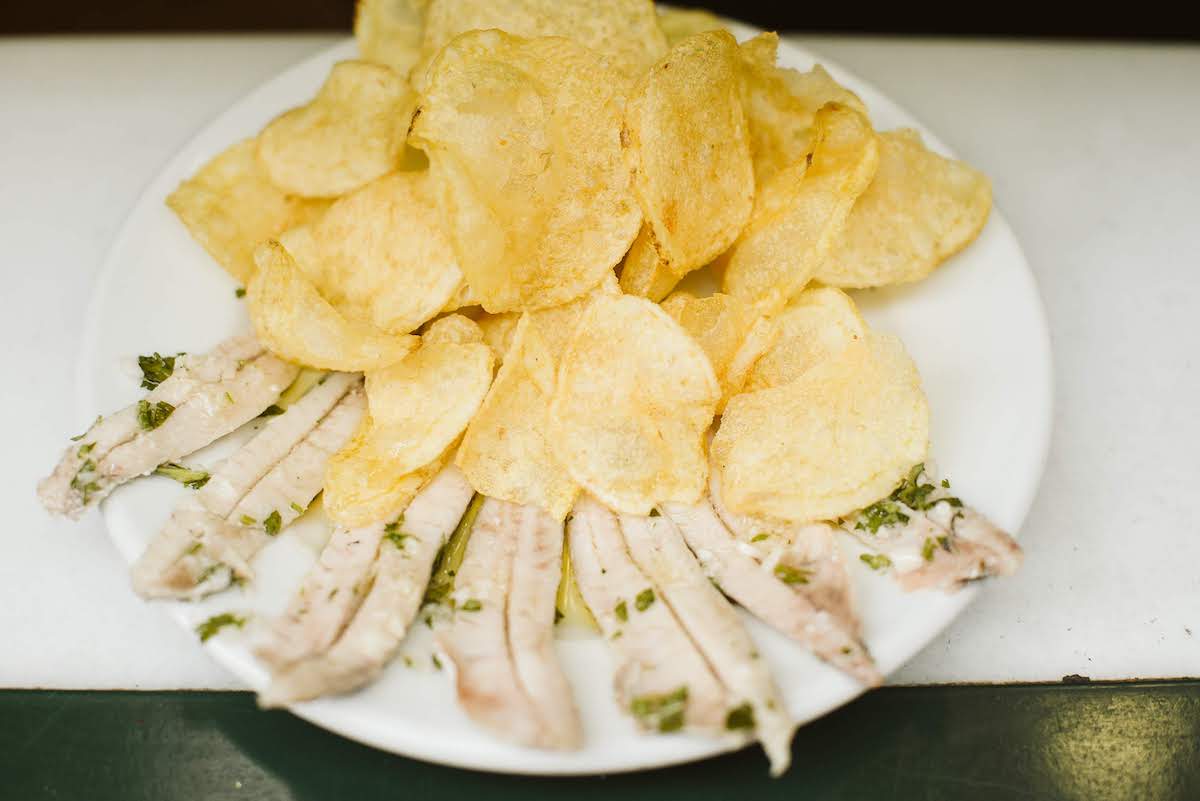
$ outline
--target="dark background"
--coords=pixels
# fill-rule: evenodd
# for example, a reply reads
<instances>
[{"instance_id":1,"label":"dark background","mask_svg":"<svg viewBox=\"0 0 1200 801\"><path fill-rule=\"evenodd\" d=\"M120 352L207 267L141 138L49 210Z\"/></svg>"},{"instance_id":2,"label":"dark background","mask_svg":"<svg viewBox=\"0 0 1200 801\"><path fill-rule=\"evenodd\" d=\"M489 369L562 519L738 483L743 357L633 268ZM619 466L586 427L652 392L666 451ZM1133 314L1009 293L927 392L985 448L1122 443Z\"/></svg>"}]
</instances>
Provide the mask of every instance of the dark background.
<instances>
[{"instance_id":1,"label":"dark background","mask_svg":"<svg viewBox=\"0 0 1200 801\"><path fill-rule=\"evenodd\" d=\"M904 0L876 4L843 0L711 0L690 3L766 28L821 33L841 33L1127 40L1200 41L1200 22L1190 3L1107 3L1001 2L997 0L962 0L955 4L922 4ZM0 3L0 35L13 34L87 32L316 31L349 30L354 0L108 0L5 0Z\"/></svg>"}]
</instances>

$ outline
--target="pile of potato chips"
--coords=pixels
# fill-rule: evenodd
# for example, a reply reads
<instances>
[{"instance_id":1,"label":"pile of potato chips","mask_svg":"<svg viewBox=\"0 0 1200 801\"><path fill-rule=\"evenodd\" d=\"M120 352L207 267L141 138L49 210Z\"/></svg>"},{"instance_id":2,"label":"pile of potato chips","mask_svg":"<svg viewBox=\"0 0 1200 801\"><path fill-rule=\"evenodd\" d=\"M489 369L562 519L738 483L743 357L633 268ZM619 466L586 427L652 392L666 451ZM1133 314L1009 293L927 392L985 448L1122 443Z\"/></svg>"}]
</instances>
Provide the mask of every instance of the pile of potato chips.
<instances>
[{"instance_id":1,"label":"pile of potato chips","mask_svg":"<svg viewBox=\"0 0 1200 801\"><path fill-rule=\"evenodd\" d=\"M657 10L649 0L360 0L355 27L361 58L336 64L309 104L283 113L254 138L235 144L182 184L167 201L198 242L246 288L250 316L263 343L284 358L318 369L365 372L369 411L353 441L330 461L325 510L346 526L394 518L439 468L453 460L481 494L541 507L561 520L584 488L617 511L645 514L663 502L697 502L715 473L728 509L738 514L799 521L838 519L884 496L927 451L928 411L918 372L897 338L871 331L844 290L918 281L977 237L990 211L990 184L973 168L929 151L914 130L875 131L862 101L818 65L805 73L777 66L774 33L739 42L707 11Z\"/></svg>"}]
</instances>

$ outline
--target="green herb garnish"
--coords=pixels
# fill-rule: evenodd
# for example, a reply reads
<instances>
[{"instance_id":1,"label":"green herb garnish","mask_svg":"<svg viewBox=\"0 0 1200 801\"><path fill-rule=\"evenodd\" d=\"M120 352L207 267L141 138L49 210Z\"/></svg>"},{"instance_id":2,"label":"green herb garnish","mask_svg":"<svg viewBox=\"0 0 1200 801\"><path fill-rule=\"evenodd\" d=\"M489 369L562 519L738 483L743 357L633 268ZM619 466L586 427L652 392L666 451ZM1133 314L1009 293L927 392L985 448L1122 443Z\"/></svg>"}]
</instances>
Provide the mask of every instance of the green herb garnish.
<instances>
[{"instance_id":1,"label":"green herb garnish","mask_svg":"<svg viewBox=\"0 0 1200 801\"><path fill-rule=\"evenodd\" d=\"M934 555L936 548L936 543L934 539L930 538L925 538L922 549L922 557L927 562L933 561Z\"/></svg>"},{"instance_id":2,"label":"green herb garnish","mask_svg":"<svg viewBox=\"0 0 1200 801\"><path fill-rule=\"evenodd\" d=\"M472 499L458 525L438 554L424 598L424 603L441 603L454 588L454 578L462 562L472 529L484 496L476 494Z\"/></svg>"},{"instance_id":3,"label":"green herb garnish","mask_svg":"<svg viewBox=\"0 0 1200 801\"><path fill-rule=\"evenodd\" d=\"M156 468L154 473L174 480L189 488L196 490L204 486L210 480L210 474L205 471L188 468L177 463L167 462Z\"/></svg>"},{"instance_id":4,"label":"green herb garnish","mask_svg":"<svg viewBox=\"0 0 1200 801\"><path fill-rule=\"evenodd\" d=\"M223 613L211 617L196 627L196 631L200 638L201 642L204 642L217 634L223 628L231 625L241 629L246 622L245 618L229 613Z\"/></svg>"},{"instance_id":5,"label":"green herb garnish","mask_svg":"<svg viewBox=\"0 0 1200 801\"><path fill-rule=\"evenodd\" d=\"M95 420L89 427L86 431L78 435L68 438L73 442L78 441L84 438L88 432L103 420L103 416L98 416Z\"/></svg>"},{"instance_id":6,"label":"green herb garnish","mask_svg":"<svg viewBox=\"0 0 1200 801\"><path fill-rule=\"evenodd\" d=\"M144 399L137 402L137 417L139 425L143 430L150 431L160 426L175 410L174 406L164 401L160 401L153 404Z\"/></svg>"},{"instance_id":7,"label":"green herb garnish","mask_svg":"<svg viewBox=\"0 0 1200 801\"><path fill-rule=\"evenodd\" d=\"M77 455L79 458L83 458L87 456L95 447L95 443L87 443L79 447L77 451Z\"/></svg>"},{"instance_id":8,"label":"green herb garnish","mask_svg":"<svg viewBox=\"0 0 1200 801\"><path fill-rule=\"evenodd\" d=\"M890 558L883 554L867 554L865 553L860 555L860 560L869 566L873 570L881 570L891 566L892 562Z\"/></svg>"},{"instance_id":9,"label":"green herb garnish","mask_svg":"<svg viewBox=\"0 0 1200 801\"><path fill-rule=\"evenodd\" d=\"M235 297L239 299L243 298L247 295L247 290L243 287L239 287L235 289Z\"/></svg>"},{"instance_id":10,"label":"green herb garnish","mask_svg":"<svg viewBox=\"0 0 1200 801\"><path fill-rule=\"evenodd\" d=\"M290 508L295 511L298 515L302 514L306 511L305 508L294 502L290 502Z\"/></svg>"},{"instance_id":11,"label":"green herb garnish","mask_svg":"<svg viewBox=\"0 0 1200 801\"><path fill-rule=\"evenodd\" d=\"M855 529L868 531L873 535L877 533L880 528L909 522L909 517L901 511L897 504L889 500L882 500L862 510L860 520L855 524Z\"/></svg>"},{"instance_id":12,"label":"green herb garnish","mask_svg":"<svg viewBox=\"0 0 1200 801\"><path fill-rule=\"evenodd\" d=\"M139 356L137 360L143 376L141 383L141 387L152 390L159 386L165 380L171 376L175 367L175 356L163 356L156 352L148 356Z\"/></svg>"},{"instance_id":13,"label":"green herb garnish","mask_svg":"<svg viewBox=\"0 0 1200 801\"><path fill-rule=\"evenodd\" d=\"M442 670L443 666L440 660L436 654L431 654L431 660L434 668L438 670Z\"/></svg>"},{"instance_id":14,"label":"green herb garnish","mask_svg":"<svg viewBox=\"0 0 1200 801\"><path fill-rule=\"evenodd\" d=\"M789 585L808 584L811 572L783 564L777 564L773 572L776 578Z\"/></svg>"},{"instance_id":15,"label":"green herb garnish","mask_svg":"<svg viewBox=\"0 0 1200 801\"><path fill-rule=\"evenodd\" d=\"M244 526L253 526L258 522L253 518L248 515L244 514L240 518L240 523Z\"/></svg>"},{"instance_id":16,"label":"green herb garnish","mask_svg":"<svg viewBox=\"0 0 1200 801\"><path fill-rule=\"evenodd\" d=\"M622 622L628 622L628 611L626 602L622 599L614 608L614 613L617 619Z\"/></svg>"},{"instance_id":17,"label":"green herb garnish","mask_svg":"<svg viewBox=\"0 0 1200 801\"><path fill-rule=\"evenodd\" d=\"M653 588L646 588L635 597L635 607L638 612L643 612L654 603L656 597Z\"/></svg>"},{"instance_id":18,"label":"green herb garnish","mask_svg":"<svg viewBox=\"0 0 1200 801\"><path fill-rule=\"evenodd\" d=\"M279 533L282 523L281 516L277 510L273 510L263 521L263 527L266 534L273 537Z\"/></svg>"},{"instance_id":19,"label":"green herb garnish","mask_svg":"<svg viewBox=\"0 0 1200 801\"><path fill-rule=\"evenodd\" d=\"M385 525L383 537L402 551L405 547L405 539L414 536L405 532L401 529L403 522L403 514L397 520Z\"/></svg>"},{"instance_id":20,"label":"green herb garnish","mask_svg":"<svg viewBox=\"0 0 1200 801\"><path fill-rule=\"evenodd\" d=\"M768 539L770 535L767 533L758 533L751 538L750 542L753 543L759 542Z\"/></svg>"},{"instance_id":21,"label":"green herb garnish","mask_svg":"<svg viewBox=\"0 0 1200 801\"><path fill-rule=\"evenodd\" d=\"M459 608L461 611L470 612L479 612L482 608L482 603L480 600L472 598L464 602Z\"/></svg>"},{"instance_id":22,"label":"green herb garnish","mask_svg":"<svg viewBox=\"0 0 1200 801\"><path fill-rule=\"evenodd\" d=\"M751 730L755 728L756 724L753 708L751 704L747 702L730 710L727 715L725 723L725 728L730 731L747 730Z\"/></svg>"},{"instance_id":23,"label":"green herb garnish","mask_svg":"<svg viewBox=\"0 0 1200 801\"><path fill-rule=\"evenodd\" d=\"M670 693L635 697L631 702L631 713L645 726L656 729L660 732L666 733L679 730L683 726L688 694L687 686L683 685Z\"/></svg>"},{"instance_id":24,"label":"green herb garnish","mask_svg":"<svg viewBox=\"0 0 1200 801\"><path fill-rule=\"evenodd\" d=\"M94 494L100 491L101 487L97 479L96 467L95 462L89 459L82 464L70 483L70 487L81 494L83 505L87 505Z\"/></svg>"}]
</instances>

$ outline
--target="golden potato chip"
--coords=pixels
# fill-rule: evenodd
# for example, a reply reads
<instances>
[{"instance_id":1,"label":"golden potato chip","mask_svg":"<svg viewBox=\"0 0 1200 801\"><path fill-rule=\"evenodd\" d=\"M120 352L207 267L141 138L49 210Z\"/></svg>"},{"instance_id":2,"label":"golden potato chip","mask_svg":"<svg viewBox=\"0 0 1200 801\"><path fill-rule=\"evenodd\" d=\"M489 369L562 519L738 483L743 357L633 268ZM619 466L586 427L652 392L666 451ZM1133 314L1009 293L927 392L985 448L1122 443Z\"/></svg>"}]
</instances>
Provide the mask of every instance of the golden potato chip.
<instances>
[{"instance_id":1,"label":"golden potato chip","mask_svg":"<svg viewBox=\"0 0 1200 801\"><path fill-rule=\"evenodd\" d=\"M522 504L536 505L558 520L563 519L574 503L579 488L552 452L549 440L548 412L555 385L555 360L529 315L525 313L517 323L510 348L487 396L468 428L456 456L456 463L477 491L487 496Z\"/></svg>"},{"instance_id":2,"label":"golden potato chip","mask_svg":"<svg viewBox=\"0 0 1200 801\"><path fill-rule=\"evenodd\" d=\"M717 293L707 297L696 297L685 292L675 292L663 302L661 307L699 344L708 356L722 390L722 397L727 398L741 387L731 387L728 383L731 368L754 320L740 302L725 294Z\"/></svg>"},{"instance_id":3,"label":"golden potato chip","mask_svg":"<svg viewBox=\"0 0 1200 801\"><path fill-rule=\"evenodd\" d=\"M307 105L285 112L263 130L258 139L258 159L271 182L285 191L308 197L333 197L351 191L397 168L403 157L408 126L416 98L404 78L385 66L361 61L347 61L336 64L314 99Z\"/></svg>"},{"instance_id":4,"label":"golden potato chip","mask_svg":"<svg viewBox=\"0 0 1200 801\"><path fill-rule=\"evenodd\" d=\"M740 392L757 362L777 341L779 334L779 328L768 317L758 317L746 334L726 369L723 385L724 393L718 412L722 413L729 399Z\"/></svg>"},{"instance_id":5,"label":"golden potato chip","mask_svg":"<svg viewBox=\"0 0 1200 801\"><path fill-rule=\"evenodd\" d=\"M656 13L651 0L431 0L426 14L421 60L413 70L412 77L417 89L424 90L428 66L443 47L458 35L471 30L497 29L513 35L530 38L551 36L569 38L604 56L626 83L631 83L667 50L666 40L658 25Z\"/></svg>"},{"instance_id":6,"label":"golden potato chip","mask_svg":"<svg viewBox=\"0 0 1200 801\"><path fill-rule=\"evenodd\" d=\"M256 246L288 229L308 222L320 215L328 205L328 201L302 199L287 194L269 181L256 160L257 140L250 139L231 146L206 164L194 175L183 182L166 200L167 206L176 213L192 235L227 272L244 284L255 272L254 253Z\"/></svg>"},{"instance_id":7,"label":"golden potato chip","mask_svg":"<svg viewBox=\"0 0 1200 801\"><path fill-rule=\"evenodd\" d=\"M428 173L398 172L383 177L336 201L312 228L317 258L321 260L322 291L342 311L391 333L408 333L439 313L457 291L463 280L454 251L442 228L441 219L432 194Z\"/></svg>"},{"instance_id":8,"label":"golden potato chip","mask_svg":"<svg viewBox=\"0 0 1200 801\"><path fill-rule=\"evenodd\" d=\"M354 21L354 33L362 60L389 66L400 75L406 76L419 57L421 46L424 13L429 0L358 0Z\"/></svg>"},{"instance_id":9,"label":"golden potato chip","mask_svg":"<svg viewBox=\"0 0 1200 801\"><path fill-rule=\"evenodd\" d=\"M647 225L643 224L642 228L625 256L620 272L620 287L624 293L646 298L656 302L661 301L680 282L680 277L670 270L661 259L653 242L653 238Z\"/></svg>"},{"instance_id":10,"label":"golden potato chip","mask_svg":"<svg viewBox=\"0 0 1200 801\"><path fill-rule=\"evenodd\" d=\"M942 157L924 147L919 133L908 128L880 134L880 164L873 180L855 204L838 239L817 272L817 278L828 285L847 287L874 287L920 280L930 274L939 264L971 243L986 224L991 205L991 188L988 178L963 162Z\"/></svg>"},{"instance_id":11,"label":"golden potato chip","mask_svg":"<svg viewBox=\"0 0 1200 801\"><path fill-rule=\"evenodd\" d=\"M748 132L739 94L737 42L729 32L722 30L696 34L675 45L635 86L626 105L621 141L634 174L633 187L646 220L642 232L654 247L663 266L680 277L708 263L733 243L752 211L755 187Z\"/></svg>"},{"instance_id":12,"label":"golden potato chip","mask_svg":"<svg viewBox=\"0 0 1200 801\"><path fill-rule=\"evenodd\" d=\"M429 71L429 85L412 126L411 142L427 151L435 180L439 181L441 210L466 280L485 309L492 313L557 306L594 288L622 257L638 231L641 215L629 187L630 178L620 151L620 81L599 55L576 43L562 38L522 39L493 30L463 33L443 49Z\"/></svg>"},{"instance_id":13,"label":"golden potato chip","mask_svg":"<svg viewBox=\"0 0 1200 801\"><path fill-rule=\"evenodd\" d=\"M479 302L473 291L467 283L463 280L442 309L444 312L453 311L467 307L479 306Z\"/></svg>"},{"instance_id":14,"label":"golden potato chip","mask_svg":"<svg viewBox=\"0 0 1200 801\"><path fill-rule=\"evenodd\" d=\"M755 175L760 187L785 169L803 159L812 151L814 134L814 114L826 103L835 102L856 110L866 116L866 108L856 95L836 82L819 64L806 74L776 66L778 34L764 33L741 44L742 97L748 119Z\"/></svg>"},{"instance_id":15,"label":"golden potato chip","mask_svg":"<svg viewBox=\"0 0 1200 801\"><path fill-rule=\"evenodd\" d=\"M562 356L554 398L550 408L550 435L555 454L573 478L614 510L644 515L661 502L693 503L701 496L708 476L704 440L721 393L709 359L697 343L655 303L628 295L597 298L584 314Z\"/></svg>"},{"instance_id":16,"label":"golden potato chip","mask_svg":"<svg viewBox=\"0 0 1200 801\"><path fill-rule=\"evenodd\" d=\"M340 522L365 518L378 521L397 506L396 497L408 497L414 474L419 474L457 441L480 406L491 384L493 359L490 349L481 342L463 344L422 340L421 347L396 365L367 373L365 382L368 405L368 423L360 428L350 443L331 458L327 470L326 505Z\"/></svg>"},{"instance_id":17,"label":"golden potato chip","mask_svg":"<svg viewBox=\"0 0 1200 801\"><path fill-rule=\"evenodd\" d=\"M719 17L704 9L682 8L669 8L661 11L658 20L659 26L666 38L669 47L692 35L708 31L723 29L724 25Z\"/></svg>"},{"instance_id":18,"label":"golden potato chip","mask_svg":"<svg viewBox=\"0 0 1200 801\"><path fill-rule=\"evenodd\" d=\"M754 308L758 314L772 315L805 286L828 253L854 203L870 182L878 163L877 137L864 117L852 109L830 103L819 110L814 120L817 136L810 165L802 161L786 169L758 191L751 220L739 238L717 263L724 269L723 290Z\"/></svg>"},{"instance_id":19,"label":"golden potato chip","mask_svg":"<svg viewBox=\"0 0 1200 801\"><path fill-rule=\"evenodd\" d=\"M516 327L522 315L515 312L511 312L496 314L489 314L484 312L477 322L482 332L484 341L492 350L498 363L502 363L512 343Z\"/></svg>"},{"instance_id":20,"label":"golden potato chip","mask_svg":"<svg viewBox=\"0 0 1200 801\"><path fill-rule=\"evenodd\" d=\"M258 337L273 352L287 360L311 367L345 371L375 370L397 363L417 346L419 338L409 335L392 335L345 317L324 299L284 247L275 241L268 241L255 253L258 270L249 283L247 295L248 309Z\"/></svg>"},{"instance_id":21,"label":"golden potato chip","mask_svg":"<svg viewBox=\"0 0 1200 801\"><path fill-rule=\"evenodd\" d=\"M926 459L930 415L917 370L897 338L870 333L866 339L851 343L835 357L817 364L788 385L736 395L728 404L711 448L726 505L735 513L774 517L801 522L828 520L847 515L886 496L913 465Z\"/></svg>"},{"instance_id":22,"label":"golden potato chip","mask_svg":"<svg viewBox=\"0 0 1200 801\"><path fill-rule=\"evenodd\" d=\"M459 344L484 343L484 334L476 322L460 314L450 314L430 322L426 327L422 335L422 344L433 343L454 343Z\"/></svg>"},{"instance_id":23,"label":"golden potato chip","mask_svg":"<svg viewBox=\"0 0 1200 801\"><path fill-rule=\"evenodd\" d=\"M565 304L536 310L528 313L543 342L557 365L566 346L583 315L597 299L604 298L621 297L621 292L614 274L608 272L599 284L587 293Z\"/></svg>"},{"instance_id":24,"label":"golden potato chip","mask_svg":"<svg viewBox=\"0 0 1200 801\"><path fill-rule=\"evenodd\" d=\"M777 330L776 341L754 364L742 387L747 392L779 386L792 382L813 366L834 357L849 345L866 337L868 328L851 298L839 289L818 287L806 290L793 299L785 309L770 320Z\"/></svg>"},{"instance_id":25,"label":"golden potato chip","mask_svg":"<svg viewBox=\"0 0 1200 801\"><path fill-rule=\"evenodd\" d=\"M452 456L456 443L452 443L446 450L431 462L408 474L397 474L387 461L361 459L362 448L371 435L371 422L368 415L363 420L356 434L342 450L332 456L327 467L323 495L324 511L335 523L351 528L396 520L425 485L436 475Z\"/></svg>"}]
</instances>

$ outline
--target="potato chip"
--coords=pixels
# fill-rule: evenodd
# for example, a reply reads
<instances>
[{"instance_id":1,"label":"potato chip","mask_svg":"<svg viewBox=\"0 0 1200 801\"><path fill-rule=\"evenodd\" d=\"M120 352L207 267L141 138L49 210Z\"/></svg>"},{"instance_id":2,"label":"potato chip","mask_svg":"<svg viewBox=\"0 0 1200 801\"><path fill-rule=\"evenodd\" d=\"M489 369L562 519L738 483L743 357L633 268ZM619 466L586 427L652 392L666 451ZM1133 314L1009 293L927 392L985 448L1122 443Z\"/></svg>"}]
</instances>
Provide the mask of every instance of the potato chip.
<instances>
[{"instance_id":1,"label":"potato chip","mask_svg":"<svg viewBox=\"0 0 1200 801\"><path fill-rule=\"evenodd\" d=\"M642 232L657 252L662 265L679 277L710 262L735 240L752 211L755 187L748 132L739 94L737 42L729 32L722 30L696 34L675 45L635 86L626 105L621 141L634 174L633 187L646 220Z\"/></svg>"},{"instance_id":2,"label":"potato chip","mask_svg":"<svg viewBox=\"0 0 1200 801\"><path fill-rule=\"evenodd\" d=\"M667 50L666 40L659 26L653 4L650 0L432 0L427 10L422 47L422 61L413 69L412 78L417 88L424 91L427 68L439 51L459 34L474 30L497 29L516 36L532 38L552 36L570 38L599 54L603 54L626 83L631 83Z\"/></svg>"},{"instance_id":3,"label":"potato chip","mask_svg":"<svg viewBox=\"0 0 1200 801\"><path fill-rule=\"evenodd\" d=\"M411 142L427 151L435 180L439 180L442 212L463 273L484 308L491 313L561 305L595 287L623 256L638 231L641 215L629 187L630 179L620 151L620 81L602 58L582 46L563 38L522 39L491 29L463 34L444 48L430 69L430 82L412 126Z\"/></svg>"},{"instance_id":4,"label":"potato chip","mask_svg":"<svg viewBox=\"0 0 1200 801\"><path fill-rule=\"evenodd\" d=\"M818 287L803 291L780 313L770 320L777 330L776 341L754 364L743 386L744 391L750 392L791 383L813 366L834 357L849 345L866 337L868 328L851 298L839 289Z\"/></svg>"},{"instance_id":5,"label":"potato chip","mask_svg":"<svg viewBox=\"0 0 1200 801\"><path fill-rule=\"evenodd\" d=\"M429 0L358 0L354 22L354 33L362 60L388 66L402 76L406 76L419 57L423 30L423 17Z\"/></svg>"},{"instance_id":6,"label":"potato chip","mask_svg":"<svg viewBox=\"0 0 1200 801\"><path fill-rule=\"evenodd\" d=\"M407 130L416 99L405 79L386 66L360 61L346 61L335 65L314 99L307 105L285 112L263 130L258 139L258 159L271 182L285 191L307 197L333 197L351 191L397 168L403 159Z\"/></svg>"},{"instance_id":7,"label":"potato chip","mask_svg":"<svg viewBox=\"0 0 1200 801\"><path fill-rule=\"evenodd\" d=\"M819 110L813 123L818 133L810 165L802 161L786 169L758 191L751 220L734 245L718 261L724 269L723 291L752 306L758 314L772 315L805 286L828 253L854 203L870 182L878 163L877 137L864 117L853 109L830 103Z\"/></svg>"},{"instance_id":8,"label":"potato chip","mask_svg":"<svg viewBox=\"0 0 1200 801\"><path fill-rule=\"evenodd\" d=\"M764 33L741 44L742 97L748 119L755 175L759 186L769 182L774 176L803 159L812 151L814 134L814 117L818 109L829 102L835 102L856 110L866 116L867 112L862 102L854 93L838 84L819 64L806 73L776 66L778 34Z\"/></svg>"},{"instance_id":9,"label":"potato chip","mask_svg":"<svg viewBox=\"0 0 1200 801\"><path fill-rule=\"evenodd\" d=\"M657 504L667 502L693 503L701 496L708 476L704 440L721 393L709 359L695 341L655 303L631 296L597 298L585 312L563 354L550 415L550 435L556 456L575 480L614 510L645 515Z\"/></svg>"},{"instance_id":10,"label":"potato chip","mask_svg":"<svg viewBox=\"0 0 1200 801\"><path fill-rule=\"evenodd\" d=\"M462 281L443 308L443 311L453 311L468 307L479 306L479 302L473 291L467 283Z\"/></svg>"},{"instance_id":11,"label":"potato chip","mask_svg":"<svg viewBox=\"0 0 1200 801\"><path fill-rule=\"evenodd\" d=\"M525 313L516 325L511 346L485 400L469 426L458 451L456 462L476 490L487 496L517 503L538 506L556 519L563 519L574 503L579 488L552 452L549 440L548 412L555 385L555 360L529 315Z\"/></svg>"},{"instance_id":12,"label":"potato chip","mask_svg":"<svg viewBox=\"0 0 1200 801\"><path fill-rule=\"evenodd\" d=\"M754 320L740 302L727 295L718 293L705 297L696 297L684 292L675 292L663 302L662 307L703 349L708 356L722 390L722 397L727 398L741 386L732 387L727 383L730 369Z\"/></svg>"},{"instance_id":13,"label":"potato chip","mask_svg":"<svg viewBox=\"0 0 1200 801\"><path fill-rule=\"evenodd\" d=\"M514 312L495 314L489 314L484 312L477 322L482 332L484 340L492 350L498 363L502 363L512 343L516 327L522 315Z\"/></svg>"},{"instance_id":14,"label":"potato chip","mask_svg":"<svg viewBox=\"0 0 1200 801\"><path fill-rule=\"evenodd\" d=\"M666 38L668 46L673 46L683 39L698 33L722 29L725 27L720 18L705 9L681 8L669 8L661 11L658 20L659 26Z\"/></svg>"},{"instance_id":15,"label":"potato chip","mask_svg":"<svg viewBox=\"0 0 1200 801\"><path fill-rule=\"evenodd\" d=\"M874 287L920 280L930 274L939 264L971 243L986 224L991 205L991 187L988 178L963 162L942 157L924 147L919 133L908 128L880 134L880 163L874 179L855 204L837 241L817 272L817 278L828 285L847 287Z\"/></svg>"},{"instance_id":16,"label":"potato chip","mask_svg":"<svg viewBox=\"0 0 1200 801\"><path fill-rule=\"evenodd\" d=\"M383 177L338 200L311 229L324 280L319 285L327 297L344 312L391 333L408 333L439 313L462 285L462 276L453 249L444 233L427 172L398 172Z\"/></svg>"},{"instance_id":17,"label":"potato chip","mask_svg":"<svg viewBox=\"0 0 1200 801\"><path fill-rule=\"evenodd\" d=\"M583 315L597 299L604 298L621 297L621 292L614 274L608 273L598 285L587 293L567 303L530 312L531 321L554 360L556 365Z\"/></svg>"},{"instance_id":18,"label":"potato chip","mask_svg":"<svg viewBox=\"0 0 1200 801\"><path fill-rule=\"evenodd\" d=\"M176 213L192 235L226 271L241 282L246 283L255 272L254 249L262 242L288 229L316 219L327 207L328 201L303 199L288 195L270 182L256 161L257 140L249 139L232 146L214 158L178 187L166 200L167 206Z\"/></svg>"},{"instance_id":19,"label":"potato chip","mask_svg":"<svg viewBox=\"0 0 1200 801\"><path fill-rule=\"evenodd\" d=\"M347 371L375 370L397 363L417 346L419 338L409 335L392 335L345 317L324 299L284 247L275 241L268 241L255 253L258 271L249 283L247 295L248 309L259 339L273 352L287 360L311 367Z\"/></svg>"},{"instance_id":20,"label":"potato chip","mask_svg":"<svg viewBox=\"0 0 1200 801\"><path fill-rule=\"evenodd\" d=\"M620 287L624 293L646 298L656 302L661 301L680 282L680 277L666 267L653 243L653 238L648 226L644 225L624 258L620 275Z\"/></svg>"},{"instance_id":21,"label":"potato chip","mask_svg":"<svg viewBox=\"0 0 1200 801\"><path fill-rule=\"evenodd\" d=\"M397 475L387 461L366 460L360 457L361 451L370 436L371 423L369 416L364 418L356 434L346 446L331 458L327 467L323 495L324 511L335 523L350 528L396 520L420 491L452 457L456 442L431 462L410 473Z\"/></svg>"},{"instance_id":22,"label":"potato chip","mask_svg":"<svg viewBox=\"0 0 1200 801\"><path fill-rule=\"evenodd\" d=\"M460 314L450 314L439 318L429 323L422 335L422 344L435 343L454 343L459 344L484 343L484 335L478 324L474 321Z\"/></svg>"},{"instance_id":23,"label":"potato chip","mask_svg":"<svg viewBox=\"0 0 1200 801\"><path fill-rule=\"evenodd\" d=\"M723 385L723 397L718 412L722 413L729 399L741 391L758 360L776 343L780 331L773 323L770 318L758 317L746 334L726 369Z\"/></svg>"},{"instance_id":24,"label":"potato chip","mask_svg":"<svg viewBox=\"0 0 1200 801\"><path fill-rule=\"evenodd\" d=\"M884 498L914 464L924 461L928 447L929 411L917 371L898 338L870 333L866 339L851 343L835 357L814 366L790 384L735 396L728 404L711 447L726 505L737 514L768 516L801 522L836 519Z\"/></svg>"}]
</instances>

